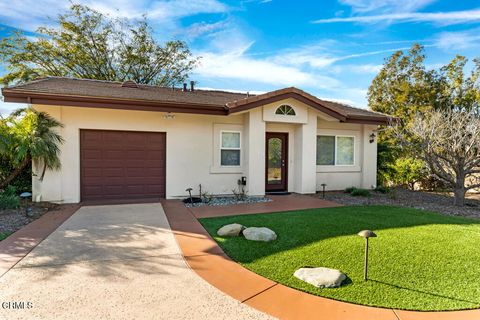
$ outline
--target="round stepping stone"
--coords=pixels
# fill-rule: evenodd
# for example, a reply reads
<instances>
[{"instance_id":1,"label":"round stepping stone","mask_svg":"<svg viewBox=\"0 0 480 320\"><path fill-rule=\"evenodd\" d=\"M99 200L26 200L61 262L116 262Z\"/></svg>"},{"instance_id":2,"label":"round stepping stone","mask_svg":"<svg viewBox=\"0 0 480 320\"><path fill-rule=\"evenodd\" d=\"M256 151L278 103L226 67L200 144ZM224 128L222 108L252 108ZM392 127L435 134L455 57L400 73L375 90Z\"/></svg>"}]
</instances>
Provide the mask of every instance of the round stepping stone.
<instances>
[{"instance_id":1,"label":"round stepping stone","mask_svg":"<svg viewBox=\"0 0 480 320\"><path fill-rule=\"evenodd\" d=\"M268 228L264 227L250 227L245 229L244 228L243 233L244 237L248 240L257 241L263 241L267 242L276 240L277 236L275 232Z\"/></svg>"},{"instance_id":2,"label":"round stepping stone","mask_svg":"<svg viewBox=\"0 0 480 320\"><path fill-rule=\"evenodd\" d=\"M330 288L339 287L346 278L346 275L339 270L322 267L318 267L316 268L301 268L295 271L294 276L299 279L312 285L319 288Z\"/></svg>"},{"instance_id":3,"label":"round stepping stone","mask_svg":"<svg viewBox=\"0 0 480 320\"><path fill-rule=\"evenodd\" d=\"M233 224L229 224L222 227L217 231L217 235L222 236L239 236L239 235L244 227L240 224L235 223Z\"/></svg>"}]
</instances>

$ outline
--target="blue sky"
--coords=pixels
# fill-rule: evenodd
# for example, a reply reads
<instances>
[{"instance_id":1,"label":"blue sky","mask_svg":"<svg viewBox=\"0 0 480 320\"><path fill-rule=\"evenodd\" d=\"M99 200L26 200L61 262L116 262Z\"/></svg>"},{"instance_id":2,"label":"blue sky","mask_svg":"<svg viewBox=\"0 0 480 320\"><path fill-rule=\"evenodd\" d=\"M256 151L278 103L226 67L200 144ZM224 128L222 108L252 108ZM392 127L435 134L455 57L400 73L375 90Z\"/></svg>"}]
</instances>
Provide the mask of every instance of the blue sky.
<instances>
[{"instance_id":1,"label":"blue sky","mask_svg":"<svg viewBox=\"0 0 480 320\"><path fill-rule=\"evenodd\" d=\"M152 1L148 0L112 0L104 1L82 0L76 2L88 5L104 13L136 20L145 12L155 30L157 40L179 39L187 41L194 53L202 57L201 64L191 75L191 79L197 81L199 87L256 92L263 92L289 86L296 86L322 98L342 101L360 107L367 107L366 94L369 85L385 59L396 50L408 49L415 41L425 45L428 58L427 67L437 68L459 54L472 58L480 56L480 2L471 0L454 1L446 0L347 0L317 1L259 0L231 1L205 0ZM24 0L12 6L10 1L0 0L0 38L4 37L13 29L19 29L32 34L38 26L52 23L47 16L53 17L67 8L69 2L54 0ZM0 113L10 110L16 106L0 103ZM6 72L0 66L0 73Z\"/></svg>"}]
</instances>

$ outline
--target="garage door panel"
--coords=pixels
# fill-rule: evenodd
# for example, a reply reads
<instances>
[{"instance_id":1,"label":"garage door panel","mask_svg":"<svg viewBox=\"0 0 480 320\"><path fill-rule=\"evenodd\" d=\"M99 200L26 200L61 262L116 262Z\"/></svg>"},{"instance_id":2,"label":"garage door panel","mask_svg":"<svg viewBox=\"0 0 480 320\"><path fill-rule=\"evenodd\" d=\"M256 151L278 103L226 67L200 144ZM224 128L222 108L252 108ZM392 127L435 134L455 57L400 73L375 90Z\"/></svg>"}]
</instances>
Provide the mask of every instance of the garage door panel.
<instances>
[{"instance_id":1,"label":"garage door panel","mask_svg":"<svg viewBox=\"0 0 480 320\"><path fill-rule=\"evenodd\" d=\"M124 168L116 168L110 167L108 168L103 168L102 172L104 177L111 177L109 178L116 177L120 177L124 175Z\"/></svg>"},{"instance_id":2,"label":"garage door panel","mask_svg":"<svg viewBox=\"0 0 480 320\"><path fill-rule=\"evenodd\" d=\"M146 152L145 157L146 159L151 160L157 161L165 152L165 150L151 150Z\"/></svg>"},{"instance_id":3,"label":"garage door panel","mask_svg":"<svg viewBox=\"0 0 480 320\"><path fill-rule=\"evenodd\" d=\"M146 192L153 193L164 192L164 186L159 184L155 184L157 185L147 185L146 188Z\"/></svg>"},{"instance_id":4,"label":"garage door panel","mask_svg":"<svg viewBox=\"0 0 480 320\"><path fill-rule=\"evenodd\" d=\"M101 152L100 150L90 149L85 149L83 155L83 159L99 159L102 157Z\"/></svg>"},{"instance_id":5,"label":"garage door panel","mask_svg":"<svg viewBox=\"0 0 480 320\"><path fill-rule=\"evenodd\" d=\"M122 132L108 131L104 131L102 132L98 131L98 133L101 137L102 138L102 142L110 144L112 146L120 146L124 145L124 133Z\"/></svg>"},{"instance_id":6,"label":"garage door panel","mask_svg":"<svg viewBox=\"0 0 480 320\"><path fill-rule=\"evenodd\" d=\"M128 150L124 153L124 157L127 159L136 160L145 158L148 153L146 155L145 150L140 149L138 150Z\"/></svg>"},{"instance_id":7,"label":"garage door panel","mask_svg":"<svg viewBox=\"0 0 480 320\"><path fill-rule=\"evenodd\" d=\"M93 195L102 194L102 186L94 185L93 186L89 185L90 186L85 186L84 193L88 195Z\"/></svg>"},{"instance_id":8,"label":"garage door panel","mask_svg":"<svg viewBox=\"0 0 480 320\"><path fill-rule=\"evenodd\" d=\"M123 150L119 149L120 150L107 150L103 151L103 159L114 160L121 158L123 154Z\"/></svg>"},{"instance_id":9,"label":"garage door panel","mask_svg":"<svg viewBox=\"0 0 480 320\"><path fill-rule=\"evenodd\" d=\"M82 201L94 200L123 199L137 199L151 197L165 197L166 163L166 133L118 131L86 130L81 130L81 193Z\"/></svg>"},{"instance_id":10,"label":"garage door panel","mask_svg":"<svg viewBox=\"0 0 480 320\"><path fill-rule=\"evenodd\" d=\"M103 187L103 193L106 195L122 195L124 192L124 186L118 186L108 185Z\"/></svg>"},{"instance_id":11,"label":"garage door panel","mask_svg":"<svg viewBox=\"0 0 480 320\"><path fill-rule=\"evenodd\" d=\"M102 170L101 168L97 168L93 167L94 168L90 168L86 167L88 168L84 168L84 176L87 177L96 177L101 175L102 174Z\"/></svg>"},{"instance_id":12,"label":"garage door panel","mask_svg":"<svg viewBox=\"0 0 480 320\"><path fill-rule=\"evenodd\" d=\"M155 177L156 179L161 178L163 179L164 177L164 168L145 168L145 173L146 175L151 177Z\"/></svg>"},{"instance_id":13,"label":"garage door panel","mask_svg":"<svg viewBox=\"0 0 480 320\"><path fill-rule=\"evenodd\" d=\"M146 176L146 173L144 168L143 167L141 168L126 168L125 171L125 176L127 177L131 177Z\"/></svg>"},{"instance_id":14,"label":"garage door panel","mask_svg":"<svg viewBox=\"0 0 480 320\"><path fill-rule=\"evenodd\" d=\"M125 167L125 161L120 158L117 159L104 159L94 160L97 161L92 163L92 161L89 163L88 164L89 166L105 168L121 168Z\"/></svg>"}]
</instances>

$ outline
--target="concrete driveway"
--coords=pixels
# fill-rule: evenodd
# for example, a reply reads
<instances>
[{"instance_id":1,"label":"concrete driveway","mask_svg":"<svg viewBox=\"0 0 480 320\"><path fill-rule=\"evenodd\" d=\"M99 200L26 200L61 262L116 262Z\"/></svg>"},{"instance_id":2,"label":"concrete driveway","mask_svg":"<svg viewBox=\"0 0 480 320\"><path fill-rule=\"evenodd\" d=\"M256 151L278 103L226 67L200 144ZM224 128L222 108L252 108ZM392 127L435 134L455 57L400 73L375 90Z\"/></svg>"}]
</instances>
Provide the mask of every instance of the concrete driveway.
<instances>
[{"instance_id":1,"label":"concrete driveway","mask_svg":"<svg viewBox=\"0 0 480 320\"><path fill-rule=\"evenodd\" d=\"M270 317L253 309L222 293L202 280L186 265L171 231L161 205L157 204L147 204L83 207L41 243L12 269L0 278L0 319L189 319L269 319Z\"/></svg>"}]
</instances>

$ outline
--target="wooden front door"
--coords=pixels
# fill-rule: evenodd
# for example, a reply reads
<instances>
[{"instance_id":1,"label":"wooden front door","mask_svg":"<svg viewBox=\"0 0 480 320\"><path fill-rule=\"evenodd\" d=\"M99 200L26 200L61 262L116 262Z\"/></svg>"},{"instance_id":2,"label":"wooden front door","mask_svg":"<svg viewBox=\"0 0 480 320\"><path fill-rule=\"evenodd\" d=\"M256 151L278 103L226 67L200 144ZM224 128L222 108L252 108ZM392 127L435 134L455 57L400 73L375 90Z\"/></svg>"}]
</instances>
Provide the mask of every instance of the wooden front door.
<instances>
[{"instance_id":1,"label":"wooden front door","mask_svg":"<svg viewBox=\"0 0 480 320\"><path fill-rule=\"evenodd\" d=\"M288 133L276 133L266 132L266 186L265 188L267 192L272 191L287 191L288 187Z\"/></svg>"}]
</instances>

